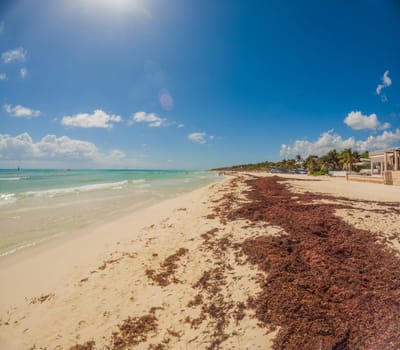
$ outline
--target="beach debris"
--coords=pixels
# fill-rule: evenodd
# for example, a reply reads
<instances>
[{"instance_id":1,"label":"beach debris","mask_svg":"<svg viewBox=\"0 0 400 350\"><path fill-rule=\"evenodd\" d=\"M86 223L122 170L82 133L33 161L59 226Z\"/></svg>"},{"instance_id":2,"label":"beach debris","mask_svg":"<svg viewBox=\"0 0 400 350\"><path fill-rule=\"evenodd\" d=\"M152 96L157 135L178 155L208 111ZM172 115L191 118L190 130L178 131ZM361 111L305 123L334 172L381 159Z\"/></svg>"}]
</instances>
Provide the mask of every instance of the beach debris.
<instances>
[{"instance_id":1,"label":"beach debris","mask_svg":"<svg viewBox=\"0 0 400 350\"><path fill-rule=\"evenodd\" d=\"M147 340L150 333L156 333L158 326L158 320L155 314L157 310L163 310L163 307L152 307L147 314L139 317L129 317L121 322L118 326L118 330L113 332L111 336L108 344L102 346L101 349L110 350L127 350ZM67 350L95 350L96 346L94 341L88 341L82 344L77 344L72 346ZM86 322L84 321L80 321L79 326ZM151 345L149 349L153 349Z\"/></svg>"},{"instance_id":2,"label":"beach debris","mask_svg":"<svg viewBox=\"0 0 400 350\"><path fill-rule=\"evenodd\" d=\"M83 344L77 344L70 347L69 350L94 350L95 348L95 342L93 341L88 341Z\"/></svg>"},{"instance_id":3,"label":"beach debris","mask_svg":"<svg viewBox=\"0 0 400 350\"><path fill-rule=\"evenodd\" d=\"M203 240L202 245L206 251L210 252L214 258L213 263L215 267L211 269L204 271L202 275L192 287L199 291L187 306L192 307L201 306L200 315L196 318L186 317L185 322L190 324L192 329L198 329L203 322L208 321L207 330L209 330L209 344L206 349L218 349L223 342L227 340L230 336L226 331L231 321L235 319L234 310L235 303L231 300L230 296L226 295L226 285L227 271L231 271L231 266L229 265L227 257L230 253L229 248L233 248L230 238L231 234L219 235L220 229L214 228L200 235Z\"/></svg>"},{"instance_id":4,"label":"beach debris","mask_svg":"<svg viewBox=\"0 0 400 350\"><path fill-rule=\"evenodd\" d=\"M202 304L203 302L203 298L201 294L196 294L194 298L192 299L194 300L188 301L190 302L186 305L189 307L194 307Z\"/></svg>"},{"instance_id":5,"label":"beach debris","mask_svg":"<svg viewBox=\"0 0 400 350\"><path fill-rule=\"evenodd\" d=\"M161 343L157 344L152 344L149 346L149 350L163 350L167 349L167 346L164 344Z\"/></svg>"},{"instance_id":6,"label":"beach debris","mask_svg":"<svg viewBox=\"0 0 400 350\"><path fill-rule=\"evenodd\" d=\"M167 330L168 334L172 336L177 338L181 338L183 334L183 332L181 331L176 331L173 329L168 328Z\"/></svg>"},{"instance_id":7,"label":"beach debris","mask_svg":"<svg viewBox=\"0 0 400 350\"><path fill-rule=\"evenodd\" d=\"M214 228L210 230L205 233L201 234L201 239L202 237L205 241L209 241L219 230L218 228Z\"/></svg>"},{"instance_id":8,"label":"beach debris","mask_svg":"<svg viewBox=\"0 0 400 350\"><path fill-rule=\"evenodd\" d=\"M211 342L207 349L215 349L219 348L220 344L230 337L225 331L229 323L230 313L233 309L233 302L226 300L222 291L224 285L226 285L224 271L225 271L223 267L218 267L211 270L205 271L200 279L195 283L193 287L201 290L207 296L206 301L202 303L200 316L194 319L187 317L185 321L191 324L191 328L198 328L200 324L208 318L209 322L206 328L213 331L210 335ZM188 303L192 306L203 301L204 299L201 295L197 295L192 303Z\"/></svg>"},{"instance_id":9,"label":"beach debris","mask_svg":"<svg viewBox=\"0 0 400 350\"><path fill-rule=\"evenodd\" d=\"M50 293L48 294L43 294L38 297L35 297L31 299L30 304L35 304L40 303L40 304L48 300L52 299L55 295L56 294Z\"/></svg>"},{"instance_id":10,"label":"beach debris","mask_svg":"<svg viewBox=\"0 0 400 350\"><path fill-rule=\"evenodd\" d=\"M104 261L102 265L97 268L100 270L104 270L108 267L107 266L115 263L121 260L122 259L124 258L122 257L117 257L119 258L115 258L109 259L105 261Z\"/></svg>"},{"instance_id":11,"label":"beach debris","mask_svg":"<svg viewBox=\"0 0 400 350\"><path fill-rule=\"evenodd\" d=\"M218 216L216 214L212 213L205 216L205 218L209 220L212 220L216 218Z\"/></svg>"},{"instance_id":12,"label":"beach debris","mask_svg":"<svg viewBox=\"0 0 400 350\"><path fill-rule=\"evenodd\" d=\"M157 309L152 309L149 313L140 317L129 317L121 323L118 327L118 331L113 333L112 338L111 344L109 348L111 350L124 350L131 349L131 347L136 345L147 340L149 333L155 333L158 327L158 321L154 311Z\"/></svg>"},{"instance_id":13,"label":"beach debris","mask_svg":"<svg viewBox=\"0 0 400 350\"><path fill-rule=\"evenodd\" d=\"M263 291L249 302L260 322L270 330L280 328L273 349L400 349L400 258L376 233L355 228L335 215L335 209L351 208L351 201L325 195L308 193L296 194L299 198L295 201L283 178L273 177L254 177L244 181L249 188L247 192L248 202L240 203L236 209L230 205L219 211L228 220L246 219L255 224L264 221L282 228L286 233L275 235L261 235L246 239L242 245L242 251L251 263L256 265L266 273L261 285ZM200 284L209 289L209 285L205 276ZM322 203L322 199L330 201Z\"/></svg>"},{"instance_id":14,"label":"beach debris","mask_svg":"<svg viewBox=\"0 0 400 350\"><path fill-rule=\"evenodd\" d=\"M179 283L179 280L176 278L175 273L178 268L178 262L181 258L183 256L189 252L189 250L185 248L179 248L175 253L167 257L164 261L160 266L162 271L158 272L153 269L145 269L146 276L152 280L160 286L164 287L172 283Z\"/></svg>"},{"instance_id":15,"label":"beach debris","mask_svg":"<svg viewBox=\"0 0 400 350\"><path fill-rule=\"evenodd\" d=\"M245 309L247 308L246 304L242 302L238 302L236 306L235 312L235 316L237 323L238 324L245 316Z\"/></svg>"}]
</instances>

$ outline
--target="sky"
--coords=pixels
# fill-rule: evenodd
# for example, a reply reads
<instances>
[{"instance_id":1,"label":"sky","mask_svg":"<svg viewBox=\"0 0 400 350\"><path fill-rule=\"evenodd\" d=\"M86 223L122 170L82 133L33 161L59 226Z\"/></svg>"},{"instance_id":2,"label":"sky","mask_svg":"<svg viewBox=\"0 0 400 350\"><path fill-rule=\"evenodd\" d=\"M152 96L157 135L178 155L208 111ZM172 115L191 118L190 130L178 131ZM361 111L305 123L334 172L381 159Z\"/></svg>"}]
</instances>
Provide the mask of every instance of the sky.
<instances>
[{"instance_id":1,"label":"sky","mask_svg":"<svg viewBox=\"0 0 400 350\"><path fill-rule=\"evenodd\" d=\"M251 0L0 0L0 168L103 168L204 169L269 160L274 161L312 154L321 155L334 148L338 150L348 147L361 151L371 151L400 146L400 0L361 0L345 1Z\"/></svg>"}]
</instances>

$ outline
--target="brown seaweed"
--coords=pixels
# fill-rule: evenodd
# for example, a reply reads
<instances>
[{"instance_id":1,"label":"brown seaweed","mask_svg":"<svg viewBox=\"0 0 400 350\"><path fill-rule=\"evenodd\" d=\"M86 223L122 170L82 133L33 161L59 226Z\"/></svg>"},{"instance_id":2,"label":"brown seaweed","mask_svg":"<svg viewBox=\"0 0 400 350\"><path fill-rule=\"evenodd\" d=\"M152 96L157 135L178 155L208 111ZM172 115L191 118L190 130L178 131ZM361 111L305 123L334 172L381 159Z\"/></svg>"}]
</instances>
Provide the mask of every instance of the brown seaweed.
<instances>
[{"instance_id":1,"label":"brown seaweed","mask_svg":"<svg viewBox=\"0 0 400 350\"><path fill-rule=\"evenodd\" d=\"M178 262L182 256L188 253L188 249L184 248L179 248L175 253L167 257L161 265L161 271L157 273L154 269L147 269L146 272L147 277L154 281L159 285L164 287L172 283L178 283L179 281L174 275L179 266L178 267Z\"/></svg>"},{"instance_id":2,"label":"brown seaweed","mask_svg":"<svg viewBox=\"0 0 400 350\"><path fill-rule=\"evenodd\" d=\"M239 209L232 210L227 214L227 218L233 220L241 218L254 222L265 221L272 225L283 227L285 232L277 236L264 235L246 240L242 245L243 251L251 262L267 273L262 283L262 291L252 303L258 318L265 326L272 329L278 326L280 330L274 344L274 349L400 349L400 258L375 233L353 227L334 215L336 209L344 206L335 203L323 204L316 202L330 196L307 193L297 194L298 200L292 200L293 195L279 177L247 179L246 184L251 188L247 193L249 202L241 204ZM331 202L338 198L330 197Z\"/></svg>"}]
</instances>

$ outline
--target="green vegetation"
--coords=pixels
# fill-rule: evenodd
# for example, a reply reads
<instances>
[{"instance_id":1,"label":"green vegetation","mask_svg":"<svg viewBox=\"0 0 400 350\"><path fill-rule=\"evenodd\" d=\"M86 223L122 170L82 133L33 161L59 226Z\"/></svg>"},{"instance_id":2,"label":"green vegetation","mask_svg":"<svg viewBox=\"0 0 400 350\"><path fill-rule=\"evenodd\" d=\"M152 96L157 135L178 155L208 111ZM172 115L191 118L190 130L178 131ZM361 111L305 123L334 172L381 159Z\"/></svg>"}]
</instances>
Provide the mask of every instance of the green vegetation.
<instances>
[{"instance_id":1,"label":"green vegetation","mask_svg":"<svg viewBox=\"0 0 400 350\"><path fill-rule=\"evenodd\" d=\"M274 169L284 169L290 171L298 169L306 169L309 174L318 175L324 175L328 173L328 171L337 170L358 171L363 168L369 168L368 163L364 166L356 165L355 164L360 162L360 158L368 158L369 153L365 152L361 154L357 151L353 151L350 147L339 152L334 149L322 156L311 155L304 159L299 154L293 159L285 159L281 161L275 162L266 161L258 163L246 164L238 165L227 167L212 169L218 171L268 171Z\"/></svg>"}]
</instances>

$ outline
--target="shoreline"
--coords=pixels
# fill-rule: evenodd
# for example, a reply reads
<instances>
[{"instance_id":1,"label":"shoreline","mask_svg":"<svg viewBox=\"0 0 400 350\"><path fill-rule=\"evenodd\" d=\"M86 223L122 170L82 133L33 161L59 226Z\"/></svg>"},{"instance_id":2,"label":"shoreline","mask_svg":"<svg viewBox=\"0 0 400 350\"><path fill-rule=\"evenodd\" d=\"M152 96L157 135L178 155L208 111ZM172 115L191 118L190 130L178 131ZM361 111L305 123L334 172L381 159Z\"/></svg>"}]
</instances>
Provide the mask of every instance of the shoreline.
<instances>
[{"instance_id":1,"label":"shoreline","mask_svg":"<svg viewBox=\"0 0 400 350\"><path fill-rule=\"evenodd\" d=\"M61 233L56 236L10 254L6 255L0 257L0 280L4 280L2 274L5 270L29 264L26 261L34 261L38 262L51 259L50 256L57 256L57 252L62 252L64 249L80 251L82 245L88 243L92 240L100 239L103 245L114 244L118 241L118 234L110 238L104 233L116 226L124 225L131 220L135 220L141 215L145 216L161 207L169 206L171 201L173 203L183 197L190 196L197 191L202 192L220 181L216 181L212 183L182 194L178 194L168 198L164 198L160 200L155 198L125 210L115 214L104 221L102 220L94 222L86 226L65 233ZM97 246L95 252L92 245L89 251L90 258L80 262L83 263L87 262L95 258L96 253L99 254L104 253L104 248ZM0 291L0 300L4 300L3 287ZM68 269L69 265L63 268ZM121 240L124 236L120 235Z\"/></svg>"},{"instance_id":2,"label":"shoreline","mask_svg":"<svg viewBox=\"0 0 400 350\"><path fill-rule=\"evenodd\" d=\"M24 242L15 247L11 246L5 251L0 254L0 265L10 257L19 255L28 250L37 250L38 247L50 245L54 242L61 241L67 236L74 236L80 233L96 229L97 226L113 221L130 214L133 212L147 208L167 200L175 198L208 185L203 184L188 191L180 191L175 193L163 192L159 194L152 194L148 196L141 194L131 199L125 196L123 199L125 205L119 204L117 208L112 207L108 204L111 211L102 216L90 216L89 221L80 219L77 223L71 223L66 227L60 227L55 231L51 228L52 233L31 241ZM96 196L95 198L85 200L90 207L95 205L100 199L101 203L101 210L103 213L106 209L105 204L114 199L107 197L98 199ZM72 203L68 202L60 206L59 211L66 206L72 215L77 215ZM218 177L209 184L220 181ZM38 209L42 211L38 214L43 215L44 209ZM64 212L62 220L65 220L66 215ZM50 219L54 221L54 216ZM121 200L118 196L117 200ZM85 207L85 211L89 210ZM53 209L48 207L48 210Z\"/></svg>"},{"instance_id":3,"label":"shoreline","mask_svg":"<svg viewBox=\"0 0 400 350\"><path fill-rule=\"evenodd\" d=\"M5 266L0 262L0 279L3 283L0 293L0 344L10 350L24 348L69 349L116 349L117 342L128 342L133 349L219 348L223 349L264 348L271 349L286 325L282 323L261 324L254 301L261 295L263 282L270 275L247 258L244 242L259 237L274 240L284 236L290 232L277 222L260 219L256 216L240 217L239 211L254 204L257 211L263 208L264 198L260 203L250 196L252 185L247 182L253 179L275 179L268 175L236 174L190 192L161 202L92 228L82 235L69 239L63 244L41 251L14 264ZM400 257L400 238L396 229L397 207L384 202L368 201L376 193L391 200L393 196L379 185L360 183L361 187L345 182L338 188L338 182L299 176L282 179L277 183L286 183L290 191L288 203L307 207L309 199L323 207L336 205L334 220L357 230L374 230ZM367 195L362 195L362 188Z\"/></svg>"},{"instance_id":4,"label":"shoreline","mask_svg":"<svg viewBox=\"0 0 400 350\"><path fill-rule=\"evenodd\" d=\"M85 234L95 231L103 225L112 223L132 214L138 211L146 209L163 202L163 201L167 201L172 198L165 198L160 201L156 199L152 199L138 204L133 204L132 207L121 212L116 213L104 219L100 219L72 230L71 231L61 232L45 238L36 242L33 242L26 247L18 248L13 252L5 254L0 256L0 270L3 265L8 266L30 257L31 256L39 255L49 249L53 249L60 245L69 241L70 240L74 240Z\"/></svg>"}]
</instances>

